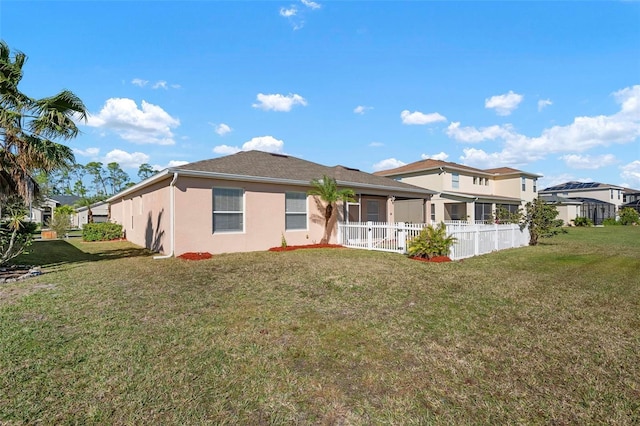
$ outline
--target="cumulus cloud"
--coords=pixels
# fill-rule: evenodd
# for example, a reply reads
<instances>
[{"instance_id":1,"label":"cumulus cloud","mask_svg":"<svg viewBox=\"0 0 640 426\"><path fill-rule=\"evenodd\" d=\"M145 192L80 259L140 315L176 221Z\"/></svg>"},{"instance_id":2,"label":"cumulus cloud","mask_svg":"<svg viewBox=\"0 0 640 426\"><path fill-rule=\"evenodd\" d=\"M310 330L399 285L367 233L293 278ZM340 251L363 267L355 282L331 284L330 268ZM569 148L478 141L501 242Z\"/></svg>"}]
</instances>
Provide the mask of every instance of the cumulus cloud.
<instances>
[{"instance_id":1,"label":"cumulus cloud","mask_svg":"<svg viewBox=\"0 0 640 426\"><path fill-rule=\"evenodd\" d=\"M109 98L98 114L90 114L86 122L87 126L113 131L121 138L130 142L141 144L175 145L174 137L172 130L180 125L180 121L169 114L159 106L147 102L143 100L140 109L132 99L124 98Z\"/></svg>"},{"instance_id":2,"label":"cumulus cloud","mask_svg":"<svg viewBox=\"0 0 640 426\"><path fill-rule=\"evenodd\" d=\"M621 171L620 177L625 181L625 186L632 187L636 189L640 188L640 160L635 160L635 161L620 167Z\"/></svg>"},{"instance_id":3,"label":"cumulus cloud","mask_svg":"<svg viewBox=\"0 0 640 426\"><path fill-rule=\"evenodd\" d=\"M538 106L538 111L541 111L548 106L552 105L554 103L549 99L540 99L537 104Z\"/></svg>"},{"instance_id":4,"label":"cumulus cloud","mask_svg":"<svg viewBox=\"0 0 640 426\"><path fill-rule=\"evenodd\" d=\"M448 128L447 134L454 139L466 142L477 142L496 139L504 141L502 152L488 153L480 149L465 149L461 159L467 164L479 167L495 167L507 165L516 166L545 158L547 154L562 153L578 154L597 147L605 147L615 144L623 144L635 141L640 137L640 84L623 89L612 94L616 102L620 104L620 111L611 115L577 117L568 125L556 126L543 130L540 136L531 137L518 133L509 125L477 129L473 127L459 128L459 124Z\"/></svg>"},{"instance_id":5,"label":"cumulus cloud","mask_svg":"<svg viewBox=\"0 0 640 426\"><path fill-rule=\"evenodd\" d=\"M363 115L366 111L373 109L373 107L359 105L355 108L354 108L353 112L357 114Z\"/></svg>"},{"instance_id":6,"label":"cumulus cloud","mask_svg":"<svg viewBox=\"0 0 640 426\"><path fill-rule=\"evenodd\" d=\"M291 110L294 105L298 105L307 106L307 100L298 94L280 95L282 94L264 94L260 93L256 97L258 102L251 105L255 108L258 108L266 111L270 110L287 112Z\"/></svg>"},{"instance_id":7,"label":"cumulus cloud","mask_svg":"<svg viewBox=\"0 0 640 426\"><path fill-rule=\"evenodd\" d=\"M496 95L489 98L485 99L485 108L491 109L495 109L496 113L501 116L505 116L509 115L516 109L523 99L523 95L517 94L510 90L507 94L500 95Z\"/></svg>"},{"instance_id":8,"label":"cumulus cloud","mask_svg":"<svg viewBox=\"0 0 640 426\"><path fill-rule=\"evenodd\" d=\"M94 158L98 156L100 151L100 149L96 147L91 147L84 150L83 150L75 148L73 150L73 154L85 157L90 157Z\"/></svg>"},{"instance_id":9,"label":"cumulus cloud","mask_svg":"<svg viewBox=\"0 0 640 426\"><path fill-rule=\"evenodd\" d=\"M510 125L495 125L478 129L474 127L460 127L461 122L453 122L449 124L446 132L448 136L458 141L468 143L474 143L481 142L486 140L505 139L514 134L514 133Z\"/></svg>"},{"instance_id":10,"label":"cumulus cloud","mask_svg":"<svg viewBox=\"0 0 640 426\"><path fill-rule=\"evenodd\" d=\"M418 111L412 112L408 110L403 110L400 115L402 120L402 123L408 125L422 125L445 121L448 119L437 112L426 114Z\"/></svg>"},{"instance_id":11,"label":"cumulus cloud","mask_svg":"<svg viewBox=\"0 0 640 426\"><path fill-rule=\"evenodd\" d=\"M403 162L394 158L388 158L374 164L373 166L373 170L376 171L386 170L395 168L400 167L407 164Z\"/></svg>"},{"instance_id":12,"label":"cumulus cloud","mask_svg":"<svg viewBox=\"0 0 640 426\"><path fill-rule=\"evenodd\" d=\"M614 155L610 154L592 156L588 155L568 154L560 157L568 167L576 169L597 169L603 167L609 166L616 163L616 159Z\"/></svg>"},{"instance_id":13,"label":"cumulus cloud","mask_svg":"<svg viewBox=\"0 0 640 426\"><path fill-rule=\"evenodd\" d=\"M245 151L256 150L273 153L283 153L284 142L275 138L272 136L261 136L259 137L255 137L243 144L242 147L237 147L226 145L220 145L213 148L214 153L227 155L234 154L241 151Z\"/></svg>"},{"instance_id":14,"label":"cumulus cloud","mask_svg":"<svg viewBox=\"0 0 640 426\"><path fill-rule=\"evenodd\" d=\"M106 154L103 160L103 163L107 164L111 162L115 162L119 164L123 169L137 169L140 165L149 161L149 155L139 152L128 153L128 152L117 149L114 149Z\"/></svg>"},{"instance_id":15,"label":"cumulus cloud","mask_svg":"<svg viewBox=\"0 0 640 426\"><path fill-rule=\"evenodd\" d=\"M432 159L436 160L445 161L449 156L445 152L441 152L433 155L421 154L421 158L426 160L427 159Z\"/></svg>"},{"instance_id":16,"label":"cumulus cloud","mask_svg":"<svg viewBox=\"0 0 640 426\"><path fill-rule=\"evenodd\" d=\"M215 134L216 132L218 135L223 136L229 133L233 130L230 126L224 123L216 124L210 123L214 126L215 130Z\"/></svg>"}]
</instances>

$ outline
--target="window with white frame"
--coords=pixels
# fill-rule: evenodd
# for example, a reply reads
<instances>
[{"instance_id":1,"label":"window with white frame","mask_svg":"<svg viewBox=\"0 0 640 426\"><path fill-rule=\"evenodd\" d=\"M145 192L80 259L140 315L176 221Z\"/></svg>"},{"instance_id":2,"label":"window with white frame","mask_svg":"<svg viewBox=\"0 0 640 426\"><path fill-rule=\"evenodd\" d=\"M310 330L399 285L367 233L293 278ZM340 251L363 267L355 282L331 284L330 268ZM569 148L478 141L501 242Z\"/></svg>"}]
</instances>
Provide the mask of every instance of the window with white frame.
<instances>
[{"instance_id":1,"label":"window with white frame","mask_svg":"<svg viewBox=\"0 0 640 426\"><path fill-rule=\"evenodd\" d=\"M221 188L217 187L213 189L213 233L230 232L242 232L244 229L244 191L239 188Z\"/></svg>"},{"instance_id":2,"label":"window with white frame","mask_svg":"<svg viewBox=\"0 0 640 426\"><path fill-rule=\"evenodd\" d=\"M303 192L285 192L285 230L307 230L307 195Z\"/></svg>"},{"instance_id":3,"label":"window with white frame","mask_svg":"<svg viewBox=\"0 0 640 426\"><path fill-rule=\"evenodd\" d=\"M533 192L536 193L537 191L537 179L533 179Z\"/></svg>"},{"instance_id":4,"label":"window with white frame","mask_svg":"<svg viewBox=\"0 0 640 426\"><path fill-rule=\"evenodd\" d=\"M436 218L435 205L434 203L431 203L431 221L434 222L435 222Z\"/></svg>"},{"instance_id":5,"label":"window with white frame","mask_svg":"<svg viewBox=\"0 0 640 426\"><path fill-rule=\"evenodd\" d=\"M379 221L380 205L379 200L367 200L367 221L375 221L375 222Z\"/></svg>"},{"instance_id":6,"label":"window with white frame","mask_svg":"<svg viewBox=\"0 0 640 426\"><path fill-rule=\"evenodd\" d=\"M521 177L521 181L522 191L526 191L526 177Z\"/></svg>"},{"instance_id":7,"label":"window with white frame","mask_svg":"<svg viewBox=\"0 0 640 426\"><path fill-rule=\"evenodd\" d=\"M480 185L482 182L482 178L477 178L479 177L475 176L473 178L473 184L476 185L478 184L478 180L480 180Z\"/></svg>"},{"instance_id":8,"label":"window with white frame","mask_svg":"<svg viewBox=\"0 0 640 426\"><path fill-rule=\"evenodd\" d=\"M459 173L453 173L451 174L452 178L452 188L459 188L459 182L460 176L459 178Z\"/></svg>"}]
</instances>

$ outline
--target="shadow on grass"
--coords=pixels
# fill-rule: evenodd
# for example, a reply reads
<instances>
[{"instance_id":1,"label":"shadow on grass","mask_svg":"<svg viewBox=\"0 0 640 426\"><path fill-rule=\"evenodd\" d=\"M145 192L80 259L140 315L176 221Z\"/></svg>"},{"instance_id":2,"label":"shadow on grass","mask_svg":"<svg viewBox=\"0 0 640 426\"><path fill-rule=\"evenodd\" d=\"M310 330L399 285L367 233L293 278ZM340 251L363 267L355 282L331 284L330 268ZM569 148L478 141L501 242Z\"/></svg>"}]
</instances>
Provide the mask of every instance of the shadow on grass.
<instances>
[{"instance_id":1,"label":"shadow on grass","mask_svg":"<svg viewBox=\"0 0 640 426\"><path fill-rule=\"evenodd\" d=\"M42 241L35 241L27 251L14 259L11 263L18 265L37 265L45 267L54 267L64 264L90 262L144 256L148 256L152 254L148 249L123 244L122 248L106 248L103 250L98 249L94 252L85 251L81 249L76 245L64 240L44 240ZM118 244L116 243L104 243L107 244Z\"/></svg>"}]
</instances>

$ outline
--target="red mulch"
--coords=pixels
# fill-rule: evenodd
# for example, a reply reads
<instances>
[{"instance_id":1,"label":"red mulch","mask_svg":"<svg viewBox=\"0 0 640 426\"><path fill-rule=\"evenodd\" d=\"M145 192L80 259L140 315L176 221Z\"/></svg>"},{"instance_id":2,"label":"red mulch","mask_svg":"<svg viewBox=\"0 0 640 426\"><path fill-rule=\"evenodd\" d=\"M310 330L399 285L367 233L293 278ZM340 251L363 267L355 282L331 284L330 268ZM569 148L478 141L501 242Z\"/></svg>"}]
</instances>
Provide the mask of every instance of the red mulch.
<instances>
[{"instance_id":1,"label":"red mulch","mask_svg":"<svg viewBox=\"0 0 640 426\"><path fill-rule=\"evenodd\" d=\"M207 252L188 252L178 256L179 259L188 260L201 260L208 259L212 257L212 254Z\"/></svg>"},{"instance_id":2,"label":"red mulch","mask_svg":"<svg viewBox=\"0 0 640 426\"><path fill-rule=\"evenodd\" d=\"M415 257L410 257L411 259L425 262L438 263L447 262L451 262L451 259L447 256L435 256L431 258L416 257L414 256Z\"/></svg>"},{"instance_id":3,"label":"red mulch","mask_svg":"<svg viewBox=\"0 0 640 426\"><path fill-rule=\"evenodd\" d=\"M343 245L331 244L309 244L311 245L288 246L284 247L278 246L280 247L273 247L268 250L270 251L278 252L285 251L290 251L299 249L320 248L343 248Z\"/></svg>"}]
</instances>

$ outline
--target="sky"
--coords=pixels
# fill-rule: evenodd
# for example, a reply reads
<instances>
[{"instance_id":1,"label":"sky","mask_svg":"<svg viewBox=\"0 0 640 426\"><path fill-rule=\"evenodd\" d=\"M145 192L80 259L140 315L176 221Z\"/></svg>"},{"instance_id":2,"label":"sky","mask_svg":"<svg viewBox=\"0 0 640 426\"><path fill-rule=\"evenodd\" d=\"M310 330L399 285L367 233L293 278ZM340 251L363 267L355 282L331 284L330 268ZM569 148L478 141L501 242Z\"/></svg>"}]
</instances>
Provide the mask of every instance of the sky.
<instances>
[{"instance_id":1,"label":"sky","mask_svg":"<svg viewBox=\"0 0 640 426\"><path fill-rule=\"evenodd\" d=\"M90 113L87 121L79 124L81 135L65 144L73 148L78 163L117 161L136 181L139 164L148 163L159 169L254 149L286 154L330 166L339 164L371 173L432 157L478 168L510 167L541 175L540 188L572 180L600 182L640 189L640 1L495 1L491 2L266 0L262 1L59 1L1 0L0 5L0 39L29 56L20 89L32 97L46 97L68 88L82 99Z\"/></svg>"}]
</instances>

